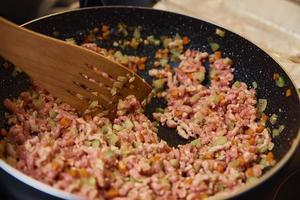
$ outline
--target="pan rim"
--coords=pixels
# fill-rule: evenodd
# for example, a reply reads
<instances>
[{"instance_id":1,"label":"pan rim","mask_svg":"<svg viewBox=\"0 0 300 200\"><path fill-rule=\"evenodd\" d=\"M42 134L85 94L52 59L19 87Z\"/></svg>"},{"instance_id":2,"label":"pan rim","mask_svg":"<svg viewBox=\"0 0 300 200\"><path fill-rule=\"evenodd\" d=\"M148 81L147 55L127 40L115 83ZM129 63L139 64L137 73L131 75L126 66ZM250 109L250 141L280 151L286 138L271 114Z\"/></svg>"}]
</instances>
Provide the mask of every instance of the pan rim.
<instances>
[{"instance_id":1,"label":"pan rim","mask_svg":"<svg viewBox=\"0 0 300 200\"><path fill-rule=\"evenodd\" d=\"M291 81L293 86L297 93L298 98L298 102L300 102L300 95L298 91L294 80L289 74L275 58L246 37L238 34L226 28L221 25L204 18L197 18L189 15L168 11L157 9L141 7L131 6L94 6L96 7L91 7L75 9L51 14L32 20L21 25L24 26L53 16L60 15L67 13L79 12L83 10L103 9L110 8L119 8L123 9L125 8L129 9L148 10L156 12L163 12L190 18L208 23L221 28L232 33L233 33L246 40L257 48L258 48L276 62L277 65L284 71L287 76ZM288 151L278 163L264 174L256 183L252 184L248 184L240 187L232 192L224 194L218 194L208 199L227 199L237 197L240 195L253 189L272 177L277 172L288 162L295 153L296 149L300 142L300 126L299 124L297 136L293 140L291 145ZM53 196L60 198L69 199L81 199L79 196L60 190L34 179L9 165L4 161L0 160L0 168L2 169L20 181L32 187L32 181L36 181L40 183L34 188L41 191ZM24 177L28 177L21 180L17 177L15 175L20 173ZM53 194L51 189L59 190L54 193ZM19 173L12 173L15 169ZM44 187L47 186L47 189Z\"/></svg>"}]
</instances>

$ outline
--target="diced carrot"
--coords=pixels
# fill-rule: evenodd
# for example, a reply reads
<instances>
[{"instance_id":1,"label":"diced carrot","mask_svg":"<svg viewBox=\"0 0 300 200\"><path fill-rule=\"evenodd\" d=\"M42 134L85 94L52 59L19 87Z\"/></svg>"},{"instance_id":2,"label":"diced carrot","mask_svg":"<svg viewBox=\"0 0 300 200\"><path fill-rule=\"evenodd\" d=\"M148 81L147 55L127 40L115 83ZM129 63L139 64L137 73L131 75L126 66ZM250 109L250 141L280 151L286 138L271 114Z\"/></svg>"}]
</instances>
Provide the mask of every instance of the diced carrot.
<instances>
[{"instance_id":1,"label":"diced carrot","mask_svg":"<svg viewBox=\"0 0 300 200\"><path fill-rule=\"evenodd\" d=\"M219 164L217 164L216 169L219 173L223 173L225 169L223 165Z\"/></svg>"},{"instance_id":2,"label":"diced carrot","mask_svg":"<svg viewBox=\"0 0 300 200\"><path fill-rule=\"evenodd\" d=\"M103 39L107 40L109 38L110 32L108 30L107 32L103 32L102 35Z\"/></svg>"},{"instance_id":3,"label":"diced carrot","mask_svg":"<svg viewBox=\"0 0 300 200\"><path fill-rule=\"evenodd\" d=\"M61 164L57 162L56 163L55 161L51 163L52 169L55 171L59 170L59 169L61 166Z\"/></svg>"},{"instance_id":4,"label":"diced carrot","mask_svg":"<svg viewBox=\"0 0 300 200\"><path fill-rule=\"evenodd\" d=\"M71 125L71 120L70 119L66 117L62 117L59 122L59 123L62 127L67 128Z\"/></svg>"},{"instance_id":5,"label":"diced carrot","mask_svg":"<svg viewBox=\"0 0 300 200\"><path fill-rule=\"evenodd\" d=\"M237 160L238 160L239 167L240 166L244 166L246 163L245 158L244 160L243 156L239 156Z\"/></svg>"},{"instance_id":6,"label":"diced carrot","mask_svg":"<svg viewBox=\"0 0 300 200\"><path fill-rule=\"evenodd\" d=\"M114 189L115 188L110 188L106 193L105 195L107 199L111 199L116 197L120 195L119 194L118 190Z\"/></svg>"},{"instance_id":7,"label":"diced carrot","mask_svg":"<svg viewBox=\"0 0 300 200\"><path fill-rule=\"evenodd\" d=\"M249 152L254 153L258 152L257 151L257 147L251 146L253 147L249 147Z\"/></svg>"},{"instance_id":8,"label":"diced carrot","mask_svg":"<svg viewBox=\"0 0 300 200\"><path fill-rule=\"evenodd\" d=\"M254 176L253 170L254 169L250 167L250 169L249 167L246 171L246 176L249 177Z\"/></svg>"},{"instance_id":9,"label":"diced carrot","mask_svg":"<svg viewBox=\"0 0 300 200\"><path fill-rule=\"evenodd\" d=\"M274 73L273 76L273 80L278 80L280 76L279 75L278 73Z\"/></svg>"},{"instance_id":10,"label":"diced carrot","mask_svg":"<svg viewBox=\"0 0 300 200\"><path fill-rule=\"evenodd\" d=\"M220 78L216 75L215 75L210 78L213 80L218 81L219 79Z\"/></svg>"},{"instance_id":11,"label":"diced carrot","mask_svg":"<svg viewBox=\"0 0 300 200\"><path fill-rule=\"evenodd\" d=\"M235 139L233 139L232 142L233 145L235 145L239 142Z\"/></svg>"},{"instance_id":12,"label":"diced carrot","mask_svg":"<svg viewBox=\"0 0 300 200\"><path fill-rule=\"evenodd\" d=\"M145 64L143 63L141 64L139 64L138 67L139 70L145 70Z\"/></svg>"},{"instance_id":13,"label":"diced carrot","mask_svg":"<svg viewBox=\"0 0 300 200\"><path fill-rule=\"evenodd\" d=\"M179 94L178 89L172 89L171 93L170 93L173 97L177 97Z\"/></svg>"},{"instance_id":14,"label":"diced carrot","mask_svg":"<svg viewBox=\"0 0 300 200\"><path fill-rule=\"evenodd\" d=\"M78 171L75 169L70 169L68 172L70 176L75 177L79 176L78 175Z\"/></svg>"},{"instance_id":15,"label":"diced carrot","mask_svg":"<svg viewBox=\"0 0 300 200\"><path fill-rule=\"evenodd\" d=\"M82 168L78 170L80 177L88 177L89 175L89 173L86 169Z\"/></svg>"},{"instance_id":16,"label":"diced carrot","mask_svg":"<svg viewBox=\"0 0 300 200\"><path fill-rule=\"evenodd\" d=\"M212 153L208 152L205 156L205 159L212 159L213 156Z\"/></svg>"},{"instance_id":17,"label":"diced carrot","mask_svg":"<svg viewBox=\"0 0 300 200\"><path fill-rule=\"evenodd\" d=\"M120 161L118 163L118 169L121 173L125 173L127 169L126 164L125 166L124 162Z\"/></svg>"},{"instance_id":18,"label":"diced carrot","mask_svg":"<svg viewBox=\"0 0 300 200\"><path fill-rule=\"evenodd\" d=\"M156 162L160 160L160 156L156 155L152 157L148 160L152 163Z\"/></svg>"},{"instance_id":19,"label":"diced carrot","mask_svg":"<svg viewBox=\"0 0 300 200\"><path fill-rule=\"evenodd\" d=\"M162 96L161 92L157 92L156 95L158 98L161 98Z\"/></svg>"},{"instance_id":20,"label":"diced carrot","mask_svg":"<svg viewBox=\"0 0 300 200\"><path fill-rule=\"evenodd\" d=\"M138 136L138 138L139 138L141 142L145 142L145 139L144 134L140 133Z\"/></svg>"},{"instance_id":21,"label":"diced carrot","mask_svg":"<svg viewBox=\"0 0 300 200\"><path fill-rule=\"evenodd\" d=\"M192 73L190 73L186 75L191 79L195 78L194 77Z\"/></svg>"},{"instance_id":22,"label":"diced carrot","mask_svg":"<svg viewBox=\"0 0 300 200\"><path fill-rule=\"evenodd\" d=\"M185 35L182 39L183 43L183 45L186 45L190 43L190 39L186 36Z\"/></svg>"},{"instance_id":23,"label":"diced carrot","mask_svg":"<svg viewBox=\"0 0 300 200\"><path fill-rule=\"evenodd\" d=\"M272 152L268 152L267 157L266 155L266 160L270 163L272 163L273 159L274 161L274 156Z\"/></svg>"},{"instance_id":24,"label":"diced carrot","mask_svg":"<svg viewBox=\"0 0 300 200\"><path fill-rule=\"evenodd\" d=\"M268 120L268 116L265 114L264 113L261 117L261 121L267 121Z\"/></svg>"},{"instance_id":25,"label":"diced carrot","mask_svg":"<svg viewBox=\"0 0 300 200\"><path fill-rule=\"evenodd\" d=\"M287 89L286 92L285 96L287 97L291 96L291 93L292 95L291 89Z\"/></svg>"},{"instance_id":26,"label":"diced carrot","mask_svg":"<svg viewBox=\"0 0 300 200\"><path fill-rule=\"evenodd\" d=\"M248 139L248 141L250 145L254 145L255 144L255 140L254 137L252 137Z\"/></svg>"},{"instance_id":27,"label":"diced carrot","mask_svg":"<svg viewBox=\"0 0 300 200\"><path fill-rule=\"evenodd\" d=\"M148 58L145 56L140 58L141 63L145 63L146 62Z\"/></svg>"},{"instance_id":28,"label":"diced carrot","mask_svg":"<svg viewBox=\"0 0 300 200\"><path fill-rule=\"evenodd\" d=\"M221 104L225 99L225 95L224 94L220 94L219 97Z\"/></svg>"},{"instance_id":29,"label":"diced carrot","mask_svg":"<svg viewBox=\"0 0 300 200\"><path fill-rule=\"evenodd\" d=\"M176 110L175 112L175 116L178 117L182 115L182 111Z\"/></svg>"},{"instance_id":30,"label":"diced carrot","mask_svg":"<svg viewBox=\"0 0 300 200\"><path fill-rule=\"evenodd\" d=\"M254 131L250 128L246 130L245 133L245 134L249 135L253 135L254 133Z\"/></svg>"},{"instance_id":31,"label":"diced carrot","mask_svg":"<svg viewBox=\"0 0 300 200\"><path fill-rule=\"evenodd\" d=\"M103 31L101 32L105 32L109 31L109 26L105 25L103 25L101 30Z\"/></svg>"},{"instance_id":32,"label":"diced carrot","mask_svg":"<svg viewBox=\"0 0 300 200\"><path fill-rule=\"evenodd\" d=\"M256 132L261 133L265 128L265 126L261 124L260 123L256 129Z\"/></svg>"},{"instance_id":33,"label":"diced carrot","mask_svg":"<svg viewBox=\"0 0 300 200\"><path fill-rule=\"evenodd\" d=\"M214 54L215 56L216 61L217 60L221 58L221 52L220 51L216 51Z\"/></svg>"},{"instance_id":34,"label":"diced carrot","mask_svg":"<svg viewBox=\"0 0 300 200\"><path fill-rule=\"evenodd\" d=\"M205 192L201 192L199 195L199 200L206 199L208 196L209 195Z\"/></svg>"},{"instance_id":35,"label":"diced carrot","mask_svg":"<svg viewBox=\"0 0 300 200\"><path fill-rule=\"evenodd\" d=\"M187 178L187 180L186 178L184 182L189 185L191 185L193 181L193 179L191 178Z\"/></svg>"},{"instance_id":36,"label":"diced carrot","mask_svg":"<svg viewBox=\"0 0 300 200\"><path fill-rule=\"evenodd\" d=\"M93 30L94 33L98 32L99 30L98 26L97 28L96 26Z\"/></svg>"}]
</instances>

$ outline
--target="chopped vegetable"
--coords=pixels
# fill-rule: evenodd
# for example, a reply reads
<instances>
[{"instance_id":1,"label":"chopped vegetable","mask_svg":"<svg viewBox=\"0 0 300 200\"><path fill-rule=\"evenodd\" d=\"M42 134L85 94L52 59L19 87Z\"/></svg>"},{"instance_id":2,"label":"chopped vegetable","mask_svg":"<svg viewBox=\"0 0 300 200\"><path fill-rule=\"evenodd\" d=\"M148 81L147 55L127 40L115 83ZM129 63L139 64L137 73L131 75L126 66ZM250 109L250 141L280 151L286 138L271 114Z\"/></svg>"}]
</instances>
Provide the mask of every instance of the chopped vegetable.
<instances>
[{"instance_id":1,"label":"chopped vegetable","mask_svg":"<svg viewBox=\"0 0 300 200\"><path fill-rule=\"evenodd\" d=\"M141 27L139 26L137 28L136 26L134 30L133 37L136 39L140 39L141 35Z\"/></svg>"},{"instance_id":2,"label":"chopped vegetable","mask_svg":"<svg viewBox=\"0 0 300 200\"><path fill-rule=\"evenodd\" d=\"M227 143L227 137L223 136L220 136L216 138L213 142L213 146L223 145Z\"/></svg>"},{"instance_id":3,"label":"chopped vegetable","mask_svg":"<svg viewBox=\"0 0 300 200\"><path fill-rule=\"evenodd\" d=\"M186 45L190 43L190 39L186 36L185 35L182 39L183 43L183 45Z\"/></svg>"},{"instance_id":4,"label":"chopped vegetable","mask_svg":"<svg viewBox=\"0 0 300 200\"><path fill-rule=\"evenodd\" d=\"M276 85L279 87L284 87L285 86L285 82L283 78L281 77L280 76L278 80L276 80Z\"/></svg>"},{"instance_id":5,"label":"chopped vegetable","mask_svg":"<svg viewBox=\"0 0 300 200\"><path fill-rule=\"evenodd\" d=\"M158 127L159 126L159 122L157 121L153 121L152 124L154 127Z\"/></svg>"},{"instance_id":6,"label":"chopped vegetable","mask_svg":"<svg viewBox=\"0 0 300 200\"><path fill-rule=\"evenodd\" d=\"M119 196L119 194L118 190L114 189L115 188L111 188L105 193L105 197L108 199L112 199L115 198Z\"/></svg>"},{"instance_id":7,"label":"chopped vegetable","mask_svg":"<svg viewBox=\"0 0 300 200\"><path fill-rule=\"evenodd\" d=\"M189 143L193 146L200 147L201 146L201 142L200 139L196 139L190 142L192 143Z\"/></svg>"},{"instance_id":8,"label":"chopped vegetable","mask_svg":"<svg viewBox=\"0 0 300 200\"><path fill-rule=\"evenodd\" d=\"M282 133L285 127L284 125L280 125L278 129L280 134L281 133Z\"/></svg>"},{"instance_id":9,"label":"chopped vegetable","mask_svg":"<svg viewBox=\"0 0 300 200\"><path fill-rule=\"evenodd\" d=\"M259 151L260 153L264 153L268 151L268 145L265 145L261 147L260 146Z\"/></svg>"},{"instance_id":10,"label":"chopped vegetable","mask_svg":"<svg viewBox=\"0 0 300 200\"><path fill-rule=\"evenodd\" d=\"M285 79L284 81L283 77L281 77L278 73L274 73L273 75L273 79L274 79L277 86L280 87L284 87L285 85Z\"/></svg>"},{"instance_id":11,"label":"chopped vegetable","mask_svg":"<svg viewBox=\"0 0 300 200\"><path fill-rule=\"evenodd\" d=\"M197 95L192 96L190 99L191 103L194 103L199 100L200 96L199 98L199 95L195 94Z\"/></svg>"},{"instance_id":12,"label":"chopped vegetable","mask_svg":"<svg viewBox=\"0 0 300 200\"><path fill-rule=\"evenodd\" d=\"M162 67L166 66L168 63L168 59L160 59L159 62Z\"/></svg>"},{"instance_id":13,"label":"chopped vegetable","mask_svg":"<svg viewBox=\"0 0 300 200\"><path fill-rule=\"evenodd\" d=\"M134 125L130 119L126 119L124 123L125 128L127 129L131 129L135 126Z\"/></svg>"},{"instance_id":14,"label":"chopped vegetable","mask_svg":"<svg viewBox=\"0 0 300 200\"><path fill-rule=\"evenodd\" d=\"M217 190L219 191L223 191L224 189L224 184L221 182L217 184Z\"/></svg>"},{"instance_id":15,"label":"chopped vegetable","mask_svg":"<svg viewBox=\"0 0 300 200\"><path fill-rule=\"evenodd\" d=\"M217 51L220 47L220 45L218 43L212 42L210 43L209 44L213 52L214 50L214 52Z\"/></svg>"},{"instance_id":16,"label":"chopped vegetable","mask_svg":"<svg viewBox=\"0 0 300 200\"><path fill-rule=\"evenodd\" d=\"M100 145L100 141L97 139L91 141L91 146L94 148L98 148Z\"/></svg>"},{"instance_id":17,"label":"chopped vegetable","mask_svg":"<svg viewBox=\"0 0 300 200\"><path fill-rule=\"evenodd\" d=\"M156 91L159 91L163 89L164 87L165 82L164 79L156 79L158 80L154 80L152 83L152 84Z\"/></svg>"},{"instance_id":18,"label":"chopped vegetable","mask_svg":"<svg viewBox=\"0 0 300 200\"><path fill-rule=\"evenodd\" d=\"M170 162L173 167L177 168L181 165L179 165L179 161L176 159L171 159Z\"/></svg>"},{"instance_id":19,"label":"chopped vegetable","mask_svg":"<svg viewBox=\"0 0 300 200\"><path fill-rule=\"evenodd\" d=\"M291 96L292 92L291 93L291 89L287 89L285 95L287 97Z\"/></svg>"},{"instance_id":20,"label":"chopped vegetable","mask_svg":"<svg viewBox=\"0 0 300 200\"><path fill-rule=\"evenodd\" d=\"M66 42L70 44L74 44L75 46L76 43L74 38L69 38L65 39Z\"/></svg>"},{"instance_id":21,"label":"chopped vegetable","mask_svg":"<svg viewBox=\"0 0 300 200\"><path fill-rule=\"evenodd\" d=\"M70 126L72 121L68 118L66 117L62 117L59 122L59 123L62 127L67 128Z\"/></svg>"},{"instance_id":22,"label":"chopped vegetable","mask_svg":"<svg viewBox=\"0 0 300 200\"><path fill-rule=\"evenodd\" d=\"M267 100L265 99L258 99L258 101L257 108L260 113L264 112L267 106Z\"/></svg>"},{"instance_id":23,"label":"chopped vegetable","mask_svg":"<svg viewBox=\"0 0 300 200\"><path fill-rule=\"evenodd\" d=\"M266 159L267 158L262 158L259 164L264 166L265 167L269 165Z\"/></svg>"},{"instance_id":24,"label":"chopped vegetable","mask_svg":"<svg viewBox=\"0 0 300 200\"><path fill-rule=\"evenodd\" d=\"M57 112L56 112L52 110L49 111L49 116L51 119L55 119L56 115L57 117Z\"/></svg>"},{"instance_id":25,"label":"chopped vegetable","mask_svg":"<svg viewBox=\"0 0 300 200\"><path fill-rule=\"evenodd\" d=\"M111 150L109 150L105 152L105 156L108 158L110 158L114 156L115 154L115 152Z\"/></svg>"},{"instance_id":26,"label":"chopped vegetable","mask_svg":"<svg viewBox=\"0 0 300 200\"><path fill-rule=\"evenodd\" d=\"M209 97L209 98L214 104L218 104L219 103L221 99L220 95L215 94L211 94Z\"/></svg>"},{"instance_id":27,"label":"chopped vegetable","mask_svg":"<svg viewBox=\"0 0 300 200\"><path fill-rule=\"evenodd\" d=\"M232 160L229 164L230 167L235 168L239 165L239 164L238 160Z\"/></svg>"},{"instance_id":28,"label":"chopped vegetable","mask_svg":"<svg viewBox=\"0 0 300 200\"><path fill-rule=\"evenodd\" d=\"M118 31L120 34L121 32L124 37L128 36L127 26L125 24L121 23L119 23L118 26Z\"/></svg>"},{"instance_id":29,"label":"chopped vegetable","mask_svg":"<svg viewBox=\"0 0 300 200\"><path fill-rule=\"evenodd\" d=\"M120 131L124 128L123 127L117 124L114 124L113 126L113 130L114 129L118 131Z\"/></svg>"},{"instance_id":30,"label":"chopped vegetable","mask_svg":"<svg viewBox=\"0 0 300 200\"><path fill-rule=\"evenodd\" d=\"M156 109L155 107L155 112L158 113L164 113L164 109L159 107L157 107Z\"/></svg>"},{"instance_id":31,"label":"chopped vegetable","mask_svg":"<svg viewBox=\"0 0 300 200\"><path fill-rule=\"evenodd\" d=\"M257 82L253 81L255 82L252 82L252 87L255 89L258 87Z\"/></svg>"},{"instance_id":32,"label":"chopped vegetable","mask_svg":"<svg viewBox=\"0 0 300 200\"><path fill-rule=\"evenodd\" d=\"M269 151L273 150L274 146L275 146L274 143L270 142L268 145L268 149Z\"/></svg>"},{"instance_id":33,"label":"chopped vegetable","mask_svg":"<svg viewBox=\"0 0 300 200\"><path fill-rule=\"evenodd\" d=\"M269 119L269 120L272 125L276 124L278 117L276 114L272 114L270 118Z\"/></svg>"},{"instance_id":34,"label":"chopped vegetable","mask_svg":"<svg viewBox=\"0 0 300 200\"><path fill-rule=\"evenodd\" d=\"M110 92L111 92L111 95L114 96L117 94L117 88L115 87L113 87Z\"/></svg>"},{"instance_id":35,"label":"chopped vegetable","mask_svg":"<svg viewBox=\"0 0 300 200\"><path fill-rule=\"evenodd\" d=\"M273 129L272 132L272 137L276 137L279 136L280 132L279 129Z\"/></svg>"},{"instance_id":36,"label":"chopped vegetable","mask_svg":"<svg viewBox=\"0 0 300 200\"><path fill-rule=\"evenodd\" d=\"M94 177L91 177L87 178L82 178L81 180L81 184L90 185L91 186L95 186L96 184L96 179Z\"/></svg>"},{"instance_id":37,"label":"chopped vegetable","mask_svg":"<svg viewBox=\"0 0 300 200\"><path fill-rule=\"evenodd\" d=\"M224 37L225 35L225 31L218 28L216 28L216 34L220 36L220 37Z\"/></svg>"},{"instance_id":38,"label":"chopped vegetable","mask_svg":"<svg viewBox=\"0 0 300 200\"><path fill-rule=\"evenodd\" d=\"M197 72L193 73L194 78L197 80L198 80L199 83L203 82L205 78L205 73L203 72Z\"/></svg>"},{"instance_id":39,"label":"chopped vegetable","mask_svg":"<svg viewBox=\"0 0 300 200\"><path fill-rule=\"evenodd\" d=\"M98 105L98 100L95 100L91 102L89 106L89 108L92 108L90 109L97 107Z\"/></svg>"},{"instance_id":40,"label":"chopped vegetable","mask_svg":"<svg viewBox=\"0 0 300 200\"><path fill-rule=\"evenodd\" d=\"M149 44L152 44L156 46L160 45L160 40L156 39L155 39L153 35L151 35L147 37L147 39L149 42Z\"/></svg>"},{"instance_id":41,"label":"chopped vegetable","mask_svg":"<svg viewBox=\"0 0 300 200\"><path fill-rule=\"evenodd\" d=\"M246 184L255 184L258 180L258 178L254 176L249 177L247 179Z\"/></svg>"},{"instance_id":42,"label":"chopped vegetable","mask_svg":"<svg viewBox=\"0 0 300 200\"><path fill-rule=\"evenodd\" d=\"M234 87L239 88L241 86L241 82L239 81L235 81L233 85Z\"/></svg>"},{"instance_id":43,"label":"chopped vegetable","mask_svg":"<svg viewBox=\"0 0 300 200\"><path fill-rule=\"evenodd\" d=\"M110 133L106 135L106 137L108 141L109 144L113 146L115 146L118 141L118 136L117 135L113 133Z\"/></svg>"},{"instance_id":44,"label":"chopped vegetable","mask_svg":"<svg viewBox=\"0 0 300 200\"><path fill-rule=\"evenodd\" d=\"M235 123L231 121L231 122L228 123L228 130L233 130L235 126Z\"/></svg>"},{"instance_id":45,"label":"chopped vegetable","mask_svg":"<svg viewBox=\"0 0 300 200\"><path fill-rule=\"evenodd\" d=\"M42 106L43 102L41 98L37 98L39 99L33 99L33 103L36 109L40 109Z\"/></svg>"}]
</instances>

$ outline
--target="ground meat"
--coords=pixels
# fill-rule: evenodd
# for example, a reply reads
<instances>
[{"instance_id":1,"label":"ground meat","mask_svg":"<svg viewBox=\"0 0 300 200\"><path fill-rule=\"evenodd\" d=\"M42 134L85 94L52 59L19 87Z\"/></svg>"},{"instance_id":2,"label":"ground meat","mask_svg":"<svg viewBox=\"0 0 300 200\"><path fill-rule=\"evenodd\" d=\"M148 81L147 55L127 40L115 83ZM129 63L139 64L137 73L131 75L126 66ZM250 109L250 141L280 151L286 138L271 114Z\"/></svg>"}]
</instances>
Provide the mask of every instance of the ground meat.
<instances>
[{"instance_id":1,"label":"ground meat","mask_svg":"<svg viewBox=\"0 0 300 200\"><path fill-rule=\"evenodd\" d=\"M232 84L233 76L231 62L228 58L216 58L211 62L210 69L211 85L207 86L202 84L205 78L206 69L203 64L209 55L204 52L188 50L184 55L178 68L173 72L162 69L154 69L149 72L151 76L167 79L166 99L168 103L167 108L161 112L152 114L155 119L173 129L184 138L194 138L193 142L173 148L157 137L157 129L147 117L143 114L141 105L134 96L129 96L119 102L117 110L117 117L111 122L106 118L100 116L80 116L69 106L63 103L37 86L33 86L31 90L21 95L17 100L5 100L4 105L11 112L7 116L10 129L1 131L4 138L0 144L3 150L1 154L7 163L28 175L53 187L91 199L200 199L235 190L249 181L262 176L264 168L274 165L273 153L269 152L272 146L271 138L265 127L256 121L256 92L252 89L248 89L246 83L238 82ZM93 44L86 44L82 46L103 54L108 53Z\"/></svg>"}]
</instances>

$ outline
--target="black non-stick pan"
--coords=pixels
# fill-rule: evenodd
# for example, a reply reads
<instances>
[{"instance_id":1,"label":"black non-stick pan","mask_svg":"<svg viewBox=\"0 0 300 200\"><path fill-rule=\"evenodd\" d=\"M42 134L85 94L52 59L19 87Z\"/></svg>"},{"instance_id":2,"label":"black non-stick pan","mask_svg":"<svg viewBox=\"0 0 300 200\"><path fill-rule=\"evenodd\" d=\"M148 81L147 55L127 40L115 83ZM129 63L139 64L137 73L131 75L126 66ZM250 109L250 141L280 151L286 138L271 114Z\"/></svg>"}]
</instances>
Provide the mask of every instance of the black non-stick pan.
<instances>
[{"instance_id":1,"label":"black non-stick pan","mask_svg":"<svg viewBox=\"0 0 300 200\"><path fill-rule=\"evenodd\" d=\"M229 57L233 60L235 80L246 82L249 86L254 82L258 83L257 94L258 98L264 98L268 100L268 106L265 114L277 114L279 117L280 124L284 124L285 128L282 134L273 140L275 144L274 153L278 162L276 166L266 172L259 180L257 184L244 187L228 196L229 197L235 197L255 187L268 179L287 163L294 152L300 139L299 127L300 125L300 106L298 93L293 83L290 78L277 62L272 59L269 55L253 44L240 36L227 30L224 38L218 37L215 33L217 26L201 20L169 12L147 9L128 7L94 7L51 15L26 23L25 27L44 34L62 39L74 37L78 43L83 42L84 35L90 30L103 24L107 24L112 27L116 27L118 23L122 22L128 25L135 26L142 26L144 36L153 35L174 35L177 33L188 36L191 41L187 48L197 49L212 53L208 40L212 40L219 44L223 55ZM54 189L30 178L14 169L0 160L1 185L18 199L54 199L59 198L64 199L68 198L73 199L78 197ZM11 76L11 71L0 68L0 102L6 98L10 98L17 97L20 92L26 90L29 84L28 77L24 74L20 74L16 76ZM178 134L171 134L169 129L160 126L159 131L159 136L171 145L176 145L186 142L176 136ZM143 47L136 50L130 50L127 54L146 55L151 57L147 67L150 68L155 50L154 47ZM157 105L164 106L166 103L155 99L147 106L146 113L150 116ZM280 74L285 81L285 87L280 87L276 86L273 77L274 72ZM4 114L5 110L2 103L0 103L0 127L5 127ZM139 74L147 81L152 81L145 71ZM287 89L291 89L291 96L286 97L285 93ZM112 47L110 44L105 44L107 48ZM42 47L41 47L41 51L48 51Z\"/></svg>"}]
</instances>

